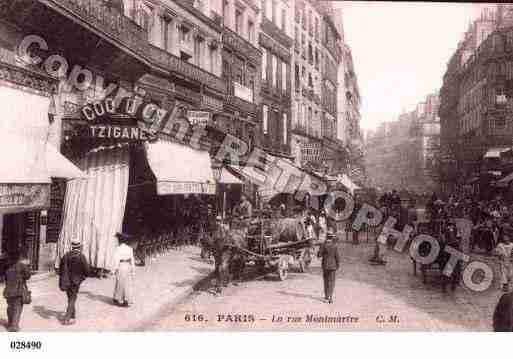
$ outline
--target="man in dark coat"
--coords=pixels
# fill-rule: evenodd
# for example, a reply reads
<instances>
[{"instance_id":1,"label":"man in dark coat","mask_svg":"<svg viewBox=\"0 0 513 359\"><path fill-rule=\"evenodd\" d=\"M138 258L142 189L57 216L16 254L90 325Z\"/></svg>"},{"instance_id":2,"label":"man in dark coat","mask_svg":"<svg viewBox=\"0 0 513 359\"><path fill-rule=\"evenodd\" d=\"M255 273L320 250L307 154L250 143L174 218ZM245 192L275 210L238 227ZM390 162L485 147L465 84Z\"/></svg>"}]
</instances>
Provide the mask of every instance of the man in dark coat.
<instances>
[{"instance_id":1,"label":"man in dark coat","mask_svg":"<svg viewBox=\"0 0 513 359\"><path fill-rule=\"evenodd\" d=\"M11 332L16 332L20 330L19 325L23 308L23 291L26 290L26 281L31 277L31 272L28 264L26 260L20 260L19 255L14 253L5 274L5 280L6 284L3 294L7 302L7 315L8 319L7 330Z\"/></svg>"},{"instance_id":2,"label":"man in dark coat","mask_svg":"<svg viewBox=\"0 0 513 359\"><path fill-rule=\"evenodd\" d=\"M325 243L321 247L318 253L318 257L322 259L322 264L323 276L325 299L329 304L333 303L333 293L335 285L336 272L340 266L340 257L337 246L336 241L336 236L332 232L328 232L327 237Z\"/></svg>"},{"instance_id":3,"label":"man in dark coat","mask_svg":"<svg viewBox=\"0 0 513 359\"><path fill-rule=\"evenodd\" d=\"M68 304L65 316L63 322L66 325L73 324L76 318L76 308L75 308L77 297L81 284L90 273L90 268L86 258L81 252L82 247L80 242L74 239L71 244L71 250L64 255L60 262L59 271L59 286L61 290L66 292L68 300Z\"/></svg>"},{"instance_id":4,"label":"man in dark coat","mask_svg":"<svg viewBox=\"0 0 513 359\"><path fill-rule=\"evenodd\" d=\"M222 219L219 215L216 220L216 229L213 235L213 244L215 264L216 287L215 289L216 295L222 295L222 288L228 284L229 268L229 251L227 250L228 234L227 226L223 223Z\"/></svg>"},{"instance_id":5,"label":"man in dark coat","mask_svg":"<svg viewBox=\"0 0 513 359\"><path fill-rule=\"evenodd\" d=\"M493 316L493 327L495 332L509 332L513 331L513 293L507 293L502 295L497 304Z\"/></svg>"}]
</instances>

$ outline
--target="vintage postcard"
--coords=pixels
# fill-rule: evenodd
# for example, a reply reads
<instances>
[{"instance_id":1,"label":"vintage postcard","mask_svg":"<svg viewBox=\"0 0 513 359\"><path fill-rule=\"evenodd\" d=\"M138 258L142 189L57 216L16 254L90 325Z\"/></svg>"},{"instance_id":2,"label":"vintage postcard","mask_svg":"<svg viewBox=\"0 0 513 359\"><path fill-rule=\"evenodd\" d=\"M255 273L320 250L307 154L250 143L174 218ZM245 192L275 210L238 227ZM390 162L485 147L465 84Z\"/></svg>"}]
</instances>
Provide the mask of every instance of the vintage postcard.
<instances>
[{"instance_id":1,"label":"vintage postcard","mask_svg":"<svg viewBox=\"0 0 513 359\"><path fill-rule=\"evenodd\" d=\"M504 3L352 2L304 0L0 0L0 202L0 331L24 333L55 332L284 331L423 331L513 331L513 122L513 5ZM38 349L38 341L10 343L13 350Z\"/></svg>"}]
</instances>

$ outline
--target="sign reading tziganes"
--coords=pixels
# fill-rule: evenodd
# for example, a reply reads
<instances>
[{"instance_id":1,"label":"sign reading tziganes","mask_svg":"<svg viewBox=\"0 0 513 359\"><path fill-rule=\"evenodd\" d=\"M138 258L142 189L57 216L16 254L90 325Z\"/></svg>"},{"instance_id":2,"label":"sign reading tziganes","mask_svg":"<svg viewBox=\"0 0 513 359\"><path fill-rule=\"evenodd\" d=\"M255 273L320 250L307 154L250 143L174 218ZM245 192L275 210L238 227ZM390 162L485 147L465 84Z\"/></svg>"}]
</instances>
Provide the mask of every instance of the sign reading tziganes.
<instances>
[{"instance_id":1,"label":"sign reading tziganes","mask_svg":"<svg viewBox=\"0 0 513 359\"><path fill-rule=\"evenodd\" d=\"M137 125L137 118L142 115L131 110L131 103L125 102L117 109L112 98L107 98L104 100L85 105L80 109L83 117L88 123L85 129L80 132L82 137L100 139L126 141L145 141L150 139L149 133Z\"/></svg>"}]
</instances>

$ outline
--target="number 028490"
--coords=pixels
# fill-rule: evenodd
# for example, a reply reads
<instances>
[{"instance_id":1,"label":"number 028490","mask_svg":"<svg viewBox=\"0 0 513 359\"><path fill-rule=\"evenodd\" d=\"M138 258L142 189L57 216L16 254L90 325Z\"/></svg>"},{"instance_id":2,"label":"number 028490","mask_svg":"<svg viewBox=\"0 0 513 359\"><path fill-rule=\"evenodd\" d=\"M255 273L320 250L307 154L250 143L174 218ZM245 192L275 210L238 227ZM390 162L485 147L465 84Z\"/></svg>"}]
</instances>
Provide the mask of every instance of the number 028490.
<instances>
[{"instance_id":1,"label":"number 028490","mask_svg":"<svg viewBox=\"0 0 513 359\"><path fill-rule=\"evenodd\" d=\"M11 350L40 350L42 347L42 342L40 341L12 341L11 340L10 345Z\"/></svg>"}]
</instances>

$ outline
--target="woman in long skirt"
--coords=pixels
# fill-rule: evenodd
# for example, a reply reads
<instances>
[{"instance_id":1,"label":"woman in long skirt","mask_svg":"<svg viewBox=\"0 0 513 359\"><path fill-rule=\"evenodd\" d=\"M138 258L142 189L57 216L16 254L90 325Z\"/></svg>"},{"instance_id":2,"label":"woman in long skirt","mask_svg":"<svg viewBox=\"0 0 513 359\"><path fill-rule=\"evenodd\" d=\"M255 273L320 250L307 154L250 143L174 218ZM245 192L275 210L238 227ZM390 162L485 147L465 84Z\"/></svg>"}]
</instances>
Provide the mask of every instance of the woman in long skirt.
<instances>
[{"instance_id":1,"label":"woman in long skirt","mask_svg":"<svg viewBox=\"0 0 513 359\"><path fill-rule=\"evenodd\" d=\"M135 261L133 251L133 249L127 244L129 237L122 233L117 233L116 236L118 237L120 244L116 250L114 258L115 258L115 285L113 298L115 304L120 305L127 306L133 303L133 280L135 273Z\"/></svg>"}]
</instances>

